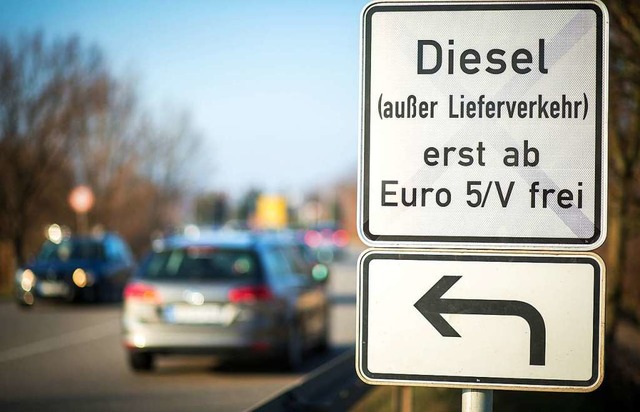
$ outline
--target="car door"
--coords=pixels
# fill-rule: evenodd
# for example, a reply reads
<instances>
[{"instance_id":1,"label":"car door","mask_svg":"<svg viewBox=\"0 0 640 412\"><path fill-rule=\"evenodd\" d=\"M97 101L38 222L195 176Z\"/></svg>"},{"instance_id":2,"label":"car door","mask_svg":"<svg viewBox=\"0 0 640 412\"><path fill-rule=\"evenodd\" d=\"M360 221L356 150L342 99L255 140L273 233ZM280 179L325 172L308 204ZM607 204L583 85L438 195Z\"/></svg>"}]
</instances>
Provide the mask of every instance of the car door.
<instances>
[{"instance_id":1,"label":"car door","mask_svg":"<svg viewBox=\"0 0 640 412\"><path fill-rule=\"evenodd\" d=\"M302 326L308 342L317 342L321 339L323 339L326 332L328 320L328 309L325 288L319 283L314 281L312 277L307 263L304 257L300 254L300 250L293 245L289 245L281 247L281 252L288 262L288 266L291 271L291 275L295 280L297 300L296 305L299 316L302 321Z\"/></svg>"},{"instance_id":2,"label":"car door","mask_svg":"<svg viewBox=\"0 0 640 412\"><path fill-rule=\"evenodd\" d=\"M133 259L129 250L125 243L121 239L111 236L105 240L105 252L107 260L107 266L106 271L107 281L114 292L121 294L125 284L132 275L134 269L133 264Z\"/></svg>"}]
</instances>

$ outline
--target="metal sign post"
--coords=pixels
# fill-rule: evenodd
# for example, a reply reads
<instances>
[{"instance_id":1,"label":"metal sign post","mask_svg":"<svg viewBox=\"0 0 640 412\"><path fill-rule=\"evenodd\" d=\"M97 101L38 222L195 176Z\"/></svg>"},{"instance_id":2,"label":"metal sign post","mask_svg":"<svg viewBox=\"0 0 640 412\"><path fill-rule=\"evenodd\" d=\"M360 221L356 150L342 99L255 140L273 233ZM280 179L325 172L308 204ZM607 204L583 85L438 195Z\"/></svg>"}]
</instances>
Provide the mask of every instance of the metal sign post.
<instances>
[{"instance_id":1,"label":"metal sign post","mask_svg":"<svg viewBox=\"0 0 640 412\"><path fill-rule=\"evenodd\" d=\"M89 186L83 185L76 186L70 193L68 200L70 205L76 214L76 228L79 234L87 234L89 226L87 213L91 210L95 202L95 198L93 192Z\"/></svg>"},{"instance_id":2,"label":"metal sign post","mask_svg":"<svg viewBox=\"0 0 640 412\"><path fill-rule=\"evenodd\" d=\"M493 390L484 390L462 389L462 412L491 412L493 408Z\"/></svg>"}]
</instances>

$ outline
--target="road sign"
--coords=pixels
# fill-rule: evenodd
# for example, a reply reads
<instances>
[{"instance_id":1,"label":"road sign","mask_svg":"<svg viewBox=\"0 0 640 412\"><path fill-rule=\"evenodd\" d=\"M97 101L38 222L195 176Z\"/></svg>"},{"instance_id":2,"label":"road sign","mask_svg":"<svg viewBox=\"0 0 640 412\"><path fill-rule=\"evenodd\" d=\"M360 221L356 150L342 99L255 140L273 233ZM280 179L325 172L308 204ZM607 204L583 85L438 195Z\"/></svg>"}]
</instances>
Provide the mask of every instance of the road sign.
<instances>
[{"instance_id":1,"label":"road sign","mask_svg":"<svg viewBox=\"0 0 640 412\"><path fill-rule=\"evenodd\" d=\"M362 11L362 84L358 228L363 241L371 246L394 246L511 249L592 250L604 242L606 231L608 16L604 5L599 0L570 2L502 2L373 3Z\"/></svg>"},{"instance_id":2,"label":"road sign","mask_svg":"<svg viewBox=\"0 0 640 412\"><path fill-rule=\"evenodd\" d=\"M75 187L70 193L68 200L71 207L77 213L86 213L94 206L95 198L93 192L89 186L84 185L80 185Z\"/></svg>"},{"instance_id":3,"label":"road sign","mask_svg":"<svg viewBox=\"0 0 640 412\"><path fill-rule=\"evenodd\" d=\"M604 265L596 254L580 254L425 252L372 249L362 254L359 260L357 362L356 369L363 380L370 384L415 385L472 388L587 392L598 387L603 377L604 295Z\"/></svg>"}]
</instances>

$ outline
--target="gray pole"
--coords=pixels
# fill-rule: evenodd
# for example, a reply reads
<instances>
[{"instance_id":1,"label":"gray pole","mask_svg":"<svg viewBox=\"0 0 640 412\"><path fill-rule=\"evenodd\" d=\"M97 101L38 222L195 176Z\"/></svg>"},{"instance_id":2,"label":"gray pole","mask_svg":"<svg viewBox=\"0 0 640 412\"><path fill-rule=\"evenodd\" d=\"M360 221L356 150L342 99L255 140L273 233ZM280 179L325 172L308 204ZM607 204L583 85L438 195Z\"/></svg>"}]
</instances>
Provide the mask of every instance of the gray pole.
<instances>
[{"instance_id":1,"label":"gray pole","mask_svg":"<svg viewBox=\"0 0 640 412\"><path fill-rule=\"evenodd\" d=\"M400 387L400 412L413 412L413 387L408 387L402 386L404 387Z\"/></svg>"},{"instance_id":2,"label":"gray pole","mask_svg":"<svg viewBox=\"0 0 640 412\"><path fill-rule=\"evenodd\" d=\"M79 234L84 235L88 234L89 230L88 225L88 217L86 212L76 212L77 223L77 227L76 229L78 233Z\"/></svg>"},{"instance_id":3,"label":"gray pole","mask_svg":"<svg viewBox=\"0 0 640 412\"><path fill-rule=\"evenodd\" d=\"M488 390L462 389L462 412L492 412L493 406L493 390Z\"/></svg>"}]
</instances>

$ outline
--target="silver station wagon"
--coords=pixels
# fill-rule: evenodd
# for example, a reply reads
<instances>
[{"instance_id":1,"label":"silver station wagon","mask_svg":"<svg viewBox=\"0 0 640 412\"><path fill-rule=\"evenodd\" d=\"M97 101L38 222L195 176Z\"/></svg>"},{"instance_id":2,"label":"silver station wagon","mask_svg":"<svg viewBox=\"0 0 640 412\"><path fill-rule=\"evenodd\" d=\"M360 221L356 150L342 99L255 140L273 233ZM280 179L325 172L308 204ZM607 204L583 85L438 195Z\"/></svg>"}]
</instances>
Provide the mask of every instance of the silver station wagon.
<instances>
[{"instance_id":1,"label":"silver station wagon","mask_svg":"<svg viewBox=\"0 0 640 412\"><path fill-rule=\"evenodd\" d=\"M171 354L208 353L225 357L277 357L287 369L299 368L308 349L327 347L329 306L324 283L328 276L316 276L317 272L326 273L326 267L318 271L318 266L305 255L303 245L288 236L247 232L222 232L194 239L179 237L163 240L143 262L137 274L124 290L123 337L131 368L136 371L152 370L157 355Z\"/></svg>"}]
</instances>

